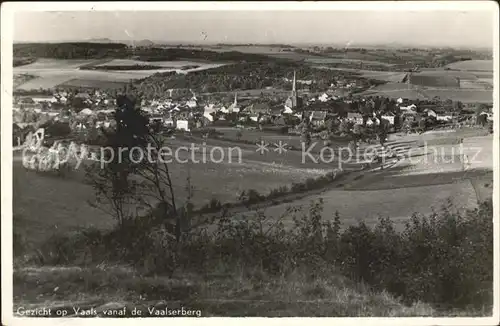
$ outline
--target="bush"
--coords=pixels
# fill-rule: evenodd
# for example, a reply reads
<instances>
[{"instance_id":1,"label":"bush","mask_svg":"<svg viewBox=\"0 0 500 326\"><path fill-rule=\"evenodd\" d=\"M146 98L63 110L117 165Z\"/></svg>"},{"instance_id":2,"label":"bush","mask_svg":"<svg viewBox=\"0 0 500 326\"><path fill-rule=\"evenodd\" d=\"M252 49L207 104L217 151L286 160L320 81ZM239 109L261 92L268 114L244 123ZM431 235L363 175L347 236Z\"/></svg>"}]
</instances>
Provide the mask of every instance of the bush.
<instances>
[{"instance_id":1,"label":"bush","mask_svg":"<svg viewBox=\"0 0 500 326\"><path fill-rule=\"evenodd\" d=\"M211 232L200 227L186 235L181 242L176 243L162 225L164 221L155 221L152 217L128 220L120 228L104 233L94 229L84 230L71 235L53 237L39 249L40 264L78 264L99 263L103 261L126 263L134 266L145 274L162 274L171 275L176 270L187 272L205 273L223 267L238 266L243 270L253 270L258 266L264 273L285 275L299 268L307 270L313 279L326 266L334 265L341 273L358 282L370 285L374 289L387 291L409 302L422 301L432 303L437 308L485 309L492 306L493 264L493 206L491 201L481 204L479 208L461 214L448 207L427 216L413 215L402 232L398 232L389 218L380 218L375 228L370 228L363 221L340 232L340 218L337 212L329 221L323 220L323 204L320 200L311 204L306 215L297 209L291 209L282 217L269 219L260 213L237 220L231 219L224 216L215 222ZM253 202L263 199L254 189L242 193L242 201ZM293 219L293 225L285 229L282 218ZM220 203L214 199L210 205L219 207Z\"/></svg>"},{"instance_id":2,"label":"bush","mask_svg":"<svg viewBox=\"0 0 500 326\"><path fill-rule=\"evenodd\" d=\"M254 204L264 200L266 198L257 192L259 191L257 191L253 189L248 189L250 190L242 191L242 192L239 197L242 202L246 204Z\"/></svg>"}]
</instances>

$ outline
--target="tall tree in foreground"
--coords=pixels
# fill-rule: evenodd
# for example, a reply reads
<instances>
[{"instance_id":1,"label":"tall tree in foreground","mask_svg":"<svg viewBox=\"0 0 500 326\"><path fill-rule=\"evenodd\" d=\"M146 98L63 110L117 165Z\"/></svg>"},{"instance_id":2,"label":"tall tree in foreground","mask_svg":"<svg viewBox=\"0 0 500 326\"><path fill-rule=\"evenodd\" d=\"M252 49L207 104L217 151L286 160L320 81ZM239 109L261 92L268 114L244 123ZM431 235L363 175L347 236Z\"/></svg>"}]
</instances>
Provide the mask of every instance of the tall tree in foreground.
<instances>
[{"instance_id":1,"label":"tall tree in foreground","mask_svg":"<svg viewBox=\"0 0 500 326\"><path fill-rule=\"evenodd\" d=\"M102 151L109 155L101 160L108 163L97 171L93 170L93 184L96 191L96 199L106 199L114 209L111 213L122 223L124 219L137 217L139 209L145 210L151 218L164 225L168 233L178 241L181 237L182 230L180 217L177 211L176 202L168 164L169 158L161 157L162 149L166 149L165 138L150 128L148 116L136 105L140 102L140 97L132 95L118 95L116 100L117 108L115 113L116 129L106 133L107 145L111 150ZM129 94L134 90L127 90Z\"/></svg>"}]
</instances>

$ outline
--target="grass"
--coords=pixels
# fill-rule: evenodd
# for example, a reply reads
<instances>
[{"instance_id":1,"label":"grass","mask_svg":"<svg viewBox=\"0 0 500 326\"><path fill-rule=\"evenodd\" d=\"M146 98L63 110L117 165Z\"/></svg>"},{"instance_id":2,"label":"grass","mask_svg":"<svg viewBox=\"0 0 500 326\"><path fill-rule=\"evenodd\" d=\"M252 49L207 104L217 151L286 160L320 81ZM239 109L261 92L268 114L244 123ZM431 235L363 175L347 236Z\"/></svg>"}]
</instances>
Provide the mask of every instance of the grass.
<instances>
[{"instance_id":1,"label":"grass","mask_svg":"<svg viewBox=\"0 0 500 326\"><path fill-rule=\"evenodd\" d=\"M220 220L214 233L195 232L178 243L168 237L160 226L135 220L109 232L90 230L63 237L54 237L44 244L35 255L17 250L14 268L14 307L36 308L41 306L66 309L76 305L84 309L94 306L99 312L107 308L157 307L200 309L203 316L384 316L489 315L492 304L492 202L484 203L477 209L461 214L447 208L427 216L413 215L402 232L397 231L390 220L381 217L374 229L361 222L340 232L341 223L337 213L333 223L322 220L323 204L321 200L310 205L307 213L294 220L294 228L285 231L281 223L270 229L259 227L270 216L263 216L238 222L228 218ZM22 249L16 241L14 249ZM421 302L432 302L432 306Z\"/></svg>"},{"instance_id":2,"label":"grass","mask_svg":"<svg viewBox=\"0 0 500 326\"><path fill-rule=\"evenodd\" d=\"M63 179L50 176L37 174L32 171L26 171L19 163L15 163L13 172L14 198L14 228L32 242L31 246L35 246L48 237L55 233L65 232L84 227L94 226L106 229L112 226L114 222L104 213L89 206L87 201L94 199L94 191L90 186L83 183L84 174L83 170L78 170L69 178ZM178 204L182 205L189 196L186 187L188 175L194 188L192 192L192 200L196 209L208 203L213 197L222 202L236 202L240 193L244 190L254 189L261 193L266 193L282 186L288 186L293 182L302 182L309 178L325 174L327 170L314 164L300 166L300 153L294 156L295 166L287 163L292 159L285 159L284 165L278 160L279 155L275 153L265 156L256 153L254 148L244 151L241 165L235 157L233 164L225 163L215 163L185 164L178 163L170 165ZM173 146L186 145L186 143L180 142ZM276 159L276 164L273 164L272 156ZM197 160L202 161L202 157L197 156ZM217 145L226 146L216 143L211 146ZM242 178L248 181L242 183Z\"/></svg>"},{"instance_id":3,"label":"grass","mask_svg":"<svg viewBox=\"0 0 500 326\"><path fill-rule=\"evenodd\" d=\"M115 82L127 82L134 79L139 79L148 77L158 72L168 71L168 69L145 70L127 71L110 71L80 70L77 68L94 64L98 64L105 65L109 63L100 60L69 60L47 59L40 59L31 64L14 68L14 74L31 74L39 77L29 81L18 86L19 89L28 90L43 88L46 89L55 87L66 82L71 81L70 86L93 87L102 87L106 88L109 85L114 88ZM221 64L203 63L200 67L192 70L201 70L221 66ZM184 61L179 62L184 65Z\"/></svg>"},{"instance_id":4,"label":"grass","mask_svg":"<svg viewBox=\"0 0 500 326\"><path fill-rule=\"evenodd\" d=\"M393 66L393 64L386 63L381 61L363 60L361 59L343 58L321 57L320 57L315 57L317 58L310 58L305 61L310 62L314 64L319 64L340 63L362 63L375 65L386 66Z\"/></svg>"},{"instance_id":5,"label":"grass","mask_svg":"<svg viewBox=\"0 0 500 326\"><path fill-rule=\"evenodd\" d=\"M493 71L493 61L491 60L470 60L466 61L462 61L452 63L448 65L446 66L451 69L455 69L473 71Z\"/></svg>"},{"instance_id":6,"label":"grass","mask_svg":"<svg viewBox=\"0 0 500 326\"><path fill-rule=\"evenodd\" d=\"M284 186L290 187L292 183L299 183L323 175L337 167L335 163L329 164L301 163L301 152L288 151L284 156L271 152L261 155L255 152L255 146L237 144L243 149L242 165L235 159L233 164L222 163L190 164L171 164L172 174L179 206L183 204L188 196L186 188L188 175L191 179L193 203L196 209L208 204L214 198L222 203L237 202L242 191L252 189L261 194L267 194L274 189ZM53 234L73 230L92 225L102 229L109 229L114 223L108 215L89 206L86 201L93 199L94 193L93 189L79 180L82 175L67 179L39 175L25 170L15 163L13 176L14 188L14 229L27 237L34 247ZM368 175L361 179L345 185L345 189L328 193L324 200L328 203L329 214L337 208L346 216L358 216L360 212L365 215L367 207L377 207L373 213L397 218L402 221L413 212L405 208L407 204L398 204L398 200L407 203L405 196L420 198L410 208L415 209L421 204L427 207L427 200L439 206L436 198L428 198L433 191L441 191L443 197L461 194L455 186L404 189L400 190L391 188L426 186L452 182L457 179L450 174L419 176L400 176L390 175L388 170L384 175ZM282 139L288 143L287 138L296 136L282 136L272 133L243 131L243 136L254 140L259 134L269 141ZM445 139L446 144L458 136L424 135L430 142ZM206 146L234 147L235 144L209 139ZM184 140L172 140L172 147L186 145ZM277 215L284 211L286 205L280 205L278 211ZM292 204L307 203L311 198L307 198ZM425 189L426 193L422 196L418 192ZM359 192L358 190L382 190ZM245 184L240 181L245 178ZM389 204L380 205L385 202Z\"/></svg>"},{"instance_id":7,"label":"grass","mask_svg":"<svg viewBox=\"0 0 500 326\"><path fill-rule=\"evenodd\" d=\"M201 63L190 61L159 61L149 62L136 60L122 59L114 59L98 65L96 66L124 66L145 65L149 65L160 66L168 68L173 68L171 67L180 68L187 66L194 65L203 66L205 65L210 66L205 63Z\"/></svg>"},{"instance_id":8,"label":"grass","mask_svg":"<svg viewBox=\"0 0 500 326\"><path fill-rule=\"evenodd\" d=\"M433 178L429 175L417 185L412 187L402 181L399 186L395 183L399 179L391 180L384 184L376 183L374 179L365 177L355 182L344 190L331 190L312 197L308 197L295 201L291 204L283 204L267 208L263 212L267 215L279 217L286 213L289 206L298 207L303 207L315 199L322 198L324 202L323 219L332 220L337 210L342 218L341 222L344 226L355 225L360 219L370 226L374 226L378 221L378 216L389 217L394 221L396 228L401 229L415 210L424 214L431 213L433 209L440 209L448 199L452 200L453 208L461 210L465 208L474 208L477 204L476 194L470 183L465 181L460 184L444 184L423 186L422 184L433 182ZM283 221L286 227L290 227L294 224L291 216ZM344 218L354 216L358 219ZM382 181L379 176L378 181Z\"/></svg>"},{"instance_id":9,"label":"grass","mask_svg":"<svg viewBox=\"0 0 500 326\"><path fill-rule=\"evenodd\" d=\"M37 78L37 76L26 74L15 74L13 80L13 87L14 89L21 85L26 83L33 79Z\"/></svg>"},{"instance_id":10,"label":"grass","mask_svg":"<svg viewBox=\"0 0 500 326\"><path fill-rule=\"evenodd\" d=\"M99 80L85 79L75 79L71 79L64 82L56 86L65 88L72 87L80 89L81 88L87 88L110 89L120 89L124 87L127 83L126 82L108 81Z\"/></svg>"},{"instance_id":11,"label":"grass","mask_svg":"<svg viewBox=\"0 0 500 326\"><path fill-rule=\"evenodd\" d=\"M134 308L140 308L147 317L152 317L146 308L152 307L173 309L183 307L187 309L200 310L203 317L218 316L228 317L233 316L283 317L289 316L342 317L378 316L382 317L411 316L429 316L435 313L429 305L417 303L407 307L386 292L377 293L362 285L358 285L333 271L311 280L310 273L297 271L290 275L278 277L265 276L257 270L249 271L237 268L207 275L203 277L196 275L179 275L171 278L159 276L144 276L129 267L99 265L92 267L37 267L17 268L14 272L14 311L18 307L33 308L42 306L47 307L67 307L70 313L74 305L81 308L96 307L98 312L105 303L114 302L116 307L127 307L129 312Z\"/></svg>"}]
</instances>

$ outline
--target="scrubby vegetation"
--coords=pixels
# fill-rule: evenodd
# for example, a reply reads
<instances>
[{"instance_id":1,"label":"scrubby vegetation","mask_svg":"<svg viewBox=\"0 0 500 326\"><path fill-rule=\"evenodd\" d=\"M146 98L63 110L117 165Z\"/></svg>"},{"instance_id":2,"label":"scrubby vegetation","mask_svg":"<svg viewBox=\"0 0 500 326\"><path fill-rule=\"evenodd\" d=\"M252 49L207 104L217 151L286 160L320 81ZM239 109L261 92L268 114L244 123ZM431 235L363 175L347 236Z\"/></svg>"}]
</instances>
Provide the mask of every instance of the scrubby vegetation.
<instances>
[{"instance_id":1,"label":"scrubby vegetation","mask_svg":"<svg viewBox=\"0 0 500 326\"><path fill-rule=\"evenodd\" d=\"M195 213L190 198L181 205L175 198L168 165L163 162L133 162L129 155L110 157L106 166L95 171L89 168L90 182L96 192L96 200L93 204L115 218L116 228L107 231L91 228L68 234L56 234L37 248L28 248L21 236L14 234L15 271L14 279L15 295L21 297L24 282L33 283L23 267L40 268L51 266L81 268L80 276L71 275L72 287L63 286L67 292L53 295L59 298L83 291L110 291L117 288L134 288L135 297L154 292L160 286L151 279L162 279L162 284L181 279L189 288L164 290L163 299L173 301L193 300L200 293L211 298L228 300L243 296L247 301L237 307L266 298L280 309L289 308L288 315L317 315L312 308L305 311L296 307L298 302L283 301L286 283L296 279L295 288L303 294L296 299L332 300L319 314L326 316L352 316L410 314L388 310L388 302L372 293L388 293L407 306L414 306L419 302L425 302L435 307L426 314L464 313L484 315L491 312L493 280L493 205L491 200L481 204L477 209L456 213L449 205L429 216L413 215L403 231L397 231L390 219L382 217L374 229L363 223L343 229L339 215L324 216L322 201L313 202L306 213L299 207L292 207L281 217L268 218L260 212L237 217L226 214L225 206L214 198L204 210L218 213L206 218ZM141 97L118 95L115 116L116 128L104 135L105 144L114 149L153 146L152 151L163 148L166 140L149 131L147 118L136 106ZM276 198L284 194L301 192L325 186L337 177L333 174L273 190L266 196L254 190L245 191L240 197L242 204L248 205ZM113 279L102 279L101 266L125 266L139 276L133 280L120 274ZM206 302L197 302L212 314L227 315L221 309ZM263 305L250 312L246 309L244 314L267 315ZM38 282L36 286L44 293L54 280L46 280L48 285ZM336 292L344 293L349 297L342 299L334 296ZM362 296L352 288L365 287ZM332 285L339 280L350 280L342 285ZM230 280L246 287L238 289ZM142 289L140 284L145 278L149 280ZM137 207L143 208L144 214L139 216ZM285 227L285 219L295 222ZM223 278L214 278L214 274L223 274ZM348 294L358 293L356 298Z\"/></svg>"},{"instance_id":2,"label":"scrubby vegetation","mask_svg":"<svg viewBox=\"0 0 500 326\"><path fill-rule=\"evenodd\" d=\"M373 230L361 222L342 231L338 214L327 220L322 219L322 202L311 203L308 213L291 210L287 213L294 215L295 226L286 229L280 220L269 220L260 214L237 221L223 217L214 222L212 230L200 228L185 234L180 242L175 242L153 217L132 219L113 231L105 232L94 229L85 230L69 235L58 235L51 238L33 255L24 256L32 265L95 266L122 264L132 266L144 276L153 275L172 277L176 275L198 275L200 281L212 273L222 270L229 271L237 269L244 273L254 272L258 268L263 283L279 277L285 278L297 273L306 273L308 282L338 278L340 274L359 284L364 284L374 291L386 291L399 298L406 304L422 301L432 303L437 311L457 309L485 312L492 308L493 256L493 245L492 202L484 203L477 209L461 214L446 208L429 216L414 215L403 232L396 232L390 219L382 218ZM15 253L21 257L22 251L22 240L15 236Z\"/></svg>"}]
</instances>

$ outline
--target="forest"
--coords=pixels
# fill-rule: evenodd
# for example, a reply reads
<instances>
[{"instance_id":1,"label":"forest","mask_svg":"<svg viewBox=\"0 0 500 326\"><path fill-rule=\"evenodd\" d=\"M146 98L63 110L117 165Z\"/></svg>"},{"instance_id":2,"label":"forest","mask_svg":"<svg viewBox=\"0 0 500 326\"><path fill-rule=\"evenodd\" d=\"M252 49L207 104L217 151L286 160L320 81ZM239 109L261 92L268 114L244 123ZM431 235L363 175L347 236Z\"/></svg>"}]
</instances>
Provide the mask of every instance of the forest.
<instances>
[{"instance_id":1,"label":"forest","mask_svg":"<svg viewBox=\"0 0 500 326\"><path fill-rule=\"evenodd\" d=\"M124 50L128 48L125 44L115 43L92 43L76 42L74 43L32 43L14 44L13 49L13 54L14 58L18 57L41 58L66 59L98 59L110 57L117 58L123 58L128 54Z\"/></svg>"},{"instance_id":2,"label":"forest","mask_svg":"<svg viewBox=\"0 0 500 326\"><path fill-rule=\"evenodd\" d=\"M129 58L148 62L163 61L170 61L184 59L193 59L207 61L239 62L243 61L250 62L280 62L284 59L272 58L264 55L244 53L233 51L223 53L204 50L196 50L181 48L176 48L142 47L138 48L130 47L125 44L117 43L94 43L76 42L74 43L32 43L14 44L13 51L14 58L41 58L64 59L101 59L105 58L114 59L118 59Z\"/></svg>"},{"instance_id":3,"label":"forest","mask_svg":"<svg viewBox=\"0 0 500 326\"><path fill-rule=\"evenodd\" d=\"M148 97L157 94L165 93L168 89L185 88L190 88L197 92L207 93L255 89L262 89L269 87L280 89L291 89L291 80L295 70L297 80L307 80L314 81L310 86L297 82L297 89L309 88L311 90L328 88L334 81L340 78L355 80L360 88L365 88L381 82L362 78L358 74L351 72L337 71L313 68L290 61L283 62L249 62L233 64L211 69L184 74L158 73L136 82L136 86Z\"/></svg>"}]
</instances>

